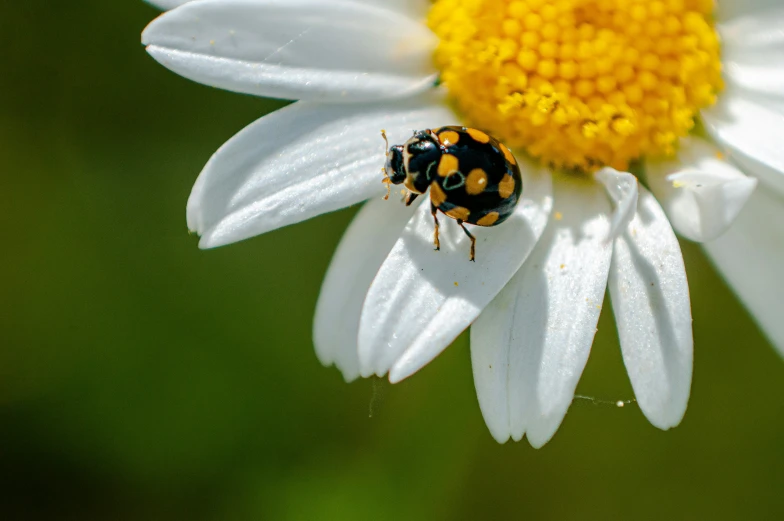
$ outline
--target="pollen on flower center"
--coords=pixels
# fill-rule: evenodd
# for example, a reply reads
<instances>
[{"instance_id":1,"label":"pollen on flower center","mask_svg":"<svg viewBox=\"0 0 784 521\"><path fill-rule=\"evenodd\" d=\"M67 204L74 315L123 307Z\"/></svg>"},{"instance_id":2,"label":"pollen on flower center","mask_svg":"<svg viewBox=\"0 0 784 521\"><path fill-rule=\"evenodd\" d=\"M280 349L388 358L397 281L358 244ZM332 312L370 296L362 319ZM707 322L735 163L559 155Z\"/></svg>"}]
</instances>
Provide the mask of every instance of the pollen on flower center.
<instances>
[{"instance_id":1,"label":"pollen on flower center","mask_svg":"<svg viewBox=\"0 0 784 521\"><path fill-rule=\"evenodd\" d=\"M712 23L713 0L436 0L429 14L429 25L441 40L434 55L444 85L470 124L490 131L511 146L524 148L528 153L555 167L591 171L607 165L622 169L641 155L671 155L679 139L693 129L695 114L700 108L713 104L722 87L719 39Z\"/></svg>"}]
</instances>

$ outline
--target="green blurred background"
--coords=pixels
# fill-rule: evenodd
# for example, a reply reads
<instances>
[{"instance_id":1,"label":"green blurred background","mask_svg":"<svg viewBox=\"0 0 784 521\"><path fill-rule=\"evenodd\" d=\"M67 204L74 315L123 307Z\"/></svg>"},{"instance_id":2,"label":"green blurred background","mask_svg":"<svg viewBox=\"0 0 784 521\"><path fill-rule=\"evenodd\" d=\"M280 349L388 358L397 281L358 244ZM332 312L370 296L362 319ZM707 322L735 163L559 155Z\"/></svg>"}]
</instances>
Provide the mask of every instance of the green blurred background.
<instances>
[{"instance_id":1,"label":"green blurred background","mask_svg":"<svg viewBox=\"0 0 784 521\"><path fill-rule=\"evenodd\" d=\"M191 83L158 66L141 48L139 33L157 12L140 1L84 0L80 2L29 1L0 3L3 50L0 54L0 221L4 228L0 267L0 519L290 520L609 519L784 519L784 364L694 244L683 244L691 286L696 347L694 383L689 411L680 427L664 433L650 426L634 404L621 409L578 399L554 439L538 452L525 442L497 445L484 427L473 388L466 334L423 371L395 387L380 379L345 384L337 371L319 366L309 335L315 300L332 252L355 210L345 210L216 251L200 251L185 227L185 203L196 175L214 150L239 129L282 103L227 93ZM605 313L578 393L612 401L632 398L610 313Z\"/></svg>"}]
</instances>

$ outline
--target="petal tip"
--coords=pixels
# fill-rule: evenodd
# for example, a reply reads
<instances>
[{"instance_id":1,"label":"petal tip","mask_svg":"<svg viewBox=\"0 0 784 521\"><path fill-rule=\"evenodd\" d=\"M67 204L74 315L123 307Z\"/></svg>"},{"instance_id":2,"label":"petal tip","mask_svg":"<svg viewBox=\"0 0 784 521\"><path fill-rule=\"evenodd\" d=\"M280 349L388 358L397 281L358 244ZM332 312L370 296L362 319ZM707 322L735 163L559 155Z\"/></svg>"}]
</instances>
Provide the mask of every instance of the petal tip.
<instances>
[{"instance_id":1,"label":"petal tip","mask_svg":"<svg viewBox=\"0 0 784 521\"><path fill-rule=\"evenodd\" d=\"M508 431L501 432L495 431L495 432L491 429L490 431L491 435L496 442L502 445L507 443L511 437ZM513 440L516 441L518 440Z\"/></svg>"},{"instance_id":2,"label":"petal tip","mask_svg":"<svg viewBox=\"0 0 784 521\"><path fill-rule=\"evenodd\" d=\"M548 442L549 442L553 435L546 437L540 437L532 436L528 433L527 439L530 446L534 449L538 450L542 448Z\"/></svg>"},{"instance_id":3,"label":"petal tip","mask_svg":"<svg viewBox=\"0 0 784 521\"><path fill-rule=\"evenodd\" d=\"M398 383L407 378L415 373L418 369L411 370L411 368L408 364L404 362L402 363L398 362L390 369L389 374L389 379L390 383L394 384Z\"/></svg>"},{"instance_id":4,"label":"petal tip","mask_svg":"<svg viewBox=\"0 0 784 521\"><path fill-rule=\"evenodd\" d=\"M208 233L201 234L198 247L203 250L213 249L230 243L234 241L229 241L223 240L219 237L216 238L214 233L206 232Z\"/></svg>"},{"instance_id":5,"label":"petal tip","mask_svg":"<svg viewBox=\"0 0 784 521\"><path fill-rule=\"evenodd\" d=\"M370 364L363 360L361 355L360 357L359 376L363 378L379 377L383 377L384 373L379 372L374 369Z\"/></svg>"},{"instance_id":6,"label":"petal tip","mask_svg":"<svg viewBox=\"0 0 784 521\"><path fill-rule=\"evenodd\" d=\"M153 38L151 34L158 24L158 23L167 13L162 13L148 23L146 27L142 30L141 37L141 44L148 48L149 53L149 47L153 46L152 45L152 40Z\"/></svg>"},{"instance_id":7,"label":"petal tip","mask_svg":"<svg viewBox=\"0 0 784 521\"><path fill-rule=\"evenodd\" d=\"M655 427L664 431L677 427L682 421L685 415L687 408L687 403L682 404L668 404L671 406L660 408L655 411L646 411L641 404L640 407L647 420Z\"/></svg>"},{"instance_id":8,"label":"petal tip","mask_svg":"<svg viewBox=\"0 0 784 521\"><path fill-rule=\"evenodd\" d=\"M595 178L604 185L610 198L615 202L616 208L612 216L610 229L606 240L610 242L619 236L626 228L632 220L635 214L639 193L637 180L635 176L629 173L618 171L606 166L595 174Z\"/></svg>"}]
</instances>

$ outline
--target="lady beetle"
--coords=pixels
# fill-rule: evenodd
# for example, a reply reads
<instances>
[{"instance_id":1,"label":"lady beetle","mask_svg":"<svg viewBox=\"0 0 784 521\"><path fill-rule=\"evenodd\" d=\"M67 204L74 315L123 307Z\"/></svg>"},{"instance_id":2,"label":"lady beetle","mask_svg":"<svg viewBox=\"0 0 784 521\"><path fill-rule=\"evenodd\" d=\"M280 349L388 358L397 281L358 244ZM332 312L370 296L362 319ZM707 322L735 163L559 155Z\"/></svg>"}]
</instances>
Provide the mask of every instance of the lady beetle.
<instances>
[{"instance_id":1,"label":"lady beetle","mask_svg":"<svg viewBox=\"0 0 784 521\"><path fill-rule=\"evenodd\" d=\"M430 189L431 212L435 223L434 240L436 250L440 250L438 211L456 220L471 241L470 260L475 261L475 237L465 228L464 223L482 226L495 226L505 221L513 212L520 198L523 186L521 174L516 159L508 148L496 139L477 129L458 126L447 126L439 128L418 131L404 144L390 147L384 130L382 134L388 149L383 182L387 184L403 184L408 191L405 202L409 206L418 196Z\"/></svg>"}]
</instances>

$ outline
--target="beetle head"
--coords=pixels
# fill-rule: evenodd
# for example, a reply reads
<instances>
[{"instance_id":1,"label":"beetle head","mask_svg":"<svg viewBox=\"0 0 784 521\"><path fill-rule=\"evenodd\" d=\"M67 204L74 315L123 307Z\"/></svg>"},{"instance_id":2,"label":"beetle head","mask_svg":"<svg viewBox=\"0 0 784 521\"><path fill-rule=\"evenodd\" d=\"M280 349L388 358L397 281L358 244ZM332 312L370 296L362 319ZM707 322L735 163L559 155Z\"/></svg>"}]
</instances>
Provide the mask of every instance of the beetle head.
<instances>
[{"instance_id":1,"label":"beetle head","mask_svg":"<svg viewBox=\"0 0 784 521\"><path fill-rule=\"evenodd\" d=\"M403 145L395 145L390 147L387 153L385 167L385 172L392 184L400 184L404 182L406 178L406 172L403 157Z\"/></svg>"}]
</instances>

